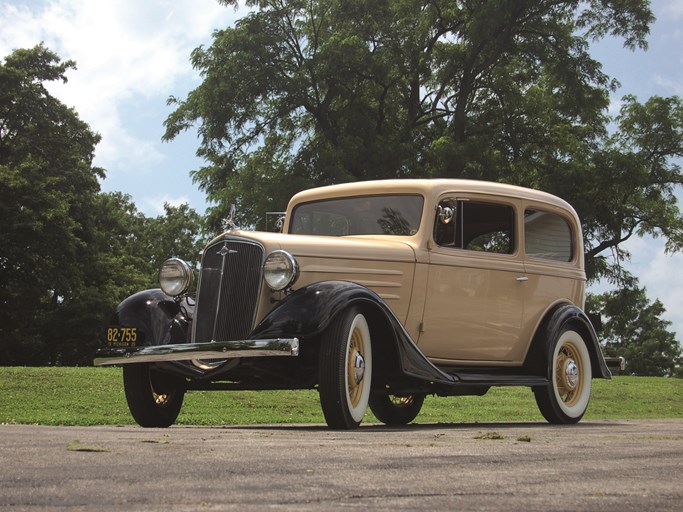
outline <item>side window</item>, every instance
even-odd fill
[[[435,229],[435,240],[440,246],[476,251],[503,254],[510,254],[514,252],[514,210],[511,206],[493,203],[446,199],[441,202],[437,208],[437,215]]]
[[[564,262],[568,262],[573,259],[572,242],[572,231],[567,221],[560,216],[549,212],[527,209],[524,217],[525,231],[525,249],[527,256],[532,257]]]

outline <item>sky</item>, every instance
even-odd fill
[[[30,48],[42,42],[64,60],[75,59],[78,69],[67,72],[68,83],[51,85],[50,92],[75,110],[103,138],[96,150],[95,164],[106,169],[107,177],[101,183],[102,191],[119,191],[129,194],[140,211],[149,216],[162,215],[164,202],[174,205],[187,203],[201,214],[206,208],[205,196],[192,182],[189,172],[203,164],[195,155],[198,144],[195,132],[186,132],[170,142],[162,142],[163,122],[173,110],[166,102],[171,95],[182,99],[202,81],[189,60],[192,50],[201,45],[211,45],[213,31],[232,25],[244,12],[220,5],[214,0],[0,0],[0,59],[16,48]],[[651,26],[648,51],[624,49],[621,40],[609,39],[592,44],[591,50],[607,74],[619,80],[622,86],[612,97],[612,113],[618,112],[621,96],[633,93],[642,103],[654,95],[664,96],[683,95],[683,0],[652,0],[652,9],[658,20]],[[629,268],[646,288],[651,299],[659,298],[668,310],[665,317],[672,322],[679,340],[683,338],[683,254],[665,255],[662,241],[638,238],[626,244],[633,256]],[[593,289],[598,292],[610,288],[604,284]]]
[[[188,203],[202,214],[205,208],[205,196],[192,182],[188,172],[203,163],[194,155],[198,145],[195,133],[185,133],[172,142],[162,143],[163,123],[172,110],[166,103],[170,95],[185,99],[188,92],[200,84],[200,76],[193,70],[189,58],[192,50],[202,44],[209,45],[213,31],[231,25],[240,15],[235,9],[223,7],[213,0],[0,0],[0,56],[4,57],[17,48],[30,48],[42,42],[63,59],[76,61],[77,69],[67,72],[68,84],[54,83],[48,87],[51,93],[76,111],[103,138],[96,150],[95,164],[106,169],[107,177],[101,184],[103,191],[121,191],[131,195],[138,209],[149,216],[162,215],[164,201],[174,205]]]

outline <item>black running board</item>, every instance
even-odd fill
[[[541,376],[500,372],[483,373],[460,368],[447,368],[441,367],[440,370],[456,378],[458,382],[453,385],[471,385],[492,387],[497,386],[514,386],[537,387],[546,386],[551,382],[546,378]]]

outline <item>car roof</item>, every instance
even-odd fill
[[[429,199],[452,191],[462,193],[476,193],[531,200],[540,202],[555,206],[571,212],[576,215],[573,208],[564,200],[546,192],[513,185],[485,181],[456,179],[394,179],[392,180],[383,180],[354,182],[310,189],[297,194],[290,200],[290,208],[293,204],[319,200],[360,195],[377,195],[418,193]]]

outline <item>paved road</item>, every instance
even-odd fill
[[[402,510],[568,510],[680,510],[683,505],[683,420],[651,421],[597,421],[559,428],[540,423],[421,425],[397,429],[366,425],[354,432],[335,432],[319,426],[295,425],[265,427],[178,427],[147,430],[135,427],[56,427],[0,425],[0,510],[271,510],[339,510],[343,509]]]

